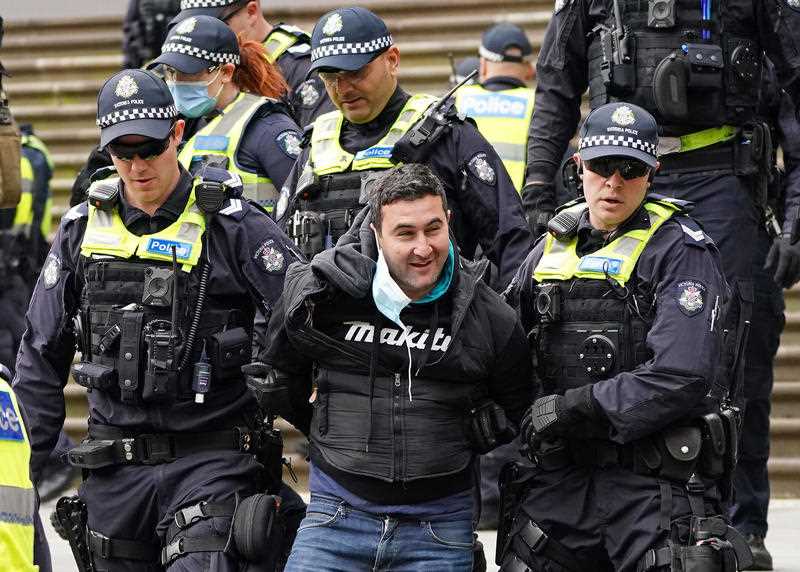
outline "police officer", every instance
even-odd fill
[[[130,0],[123,24],[123,68],[140,68],[159,55],[161,46],[166,38],[169,23],[180,11],[180,0]]]
[[[503,571],[615,570],[621,572],[665,572],[671,570],[730,570],[730,543],[735,543],[740,564],[750,555],[745,542],[718,516],[713,479],[718,478],[724,453],[726,416],[715,413],[706,397],[713,388],[721,348],[722,314],[728,294],[715,245],[675,201],[647,193],[656,168],[657,126],[651,114],[633,104],[613,103],[594,109],[581,128],[577,160],[582,172],[585,200],[569,204],[549,223],[550,233],[540,240],[517,274],[508,295],[531,335],[541,394],[522,421],[522,437],[537,468],[511,468],[501,484],[503,490],[512,483],[524,490],[512,525],[503,523]],[[684,561],[686,568],[672,568],[672,561]]]
[[[97,569],[118,570],[194,569],[239,570],[266,557],[257,550],[275,548],[272,538],[255,545],[239,536],[238,530],[263,534],[273,515],[274,498],[254,493],[279,487],[280,477],[265,478],[265,468],[256,458],[276,451],[268,446],[269,429],[259,427],[255,401],[246,388],[240,367],[250,360],[251,328],[256,307],[268,315],[280,293],[286,264],[296,258],[290,244],[266,214],[237,197],[241,186],[235,174],[209,168],[195,180],[177,162],[177,146],[184,128],[165,82],[147,71],[125,70],[108,79],[97,96],[101,146],[109,148],[119,177],[99,181],[89,190],[90,199],[65,214],[36,288],[20,350],[14,387],[29,415],[32,447],[31,470],[35,482],[64,421],[63,391],[78,336],[83,359],[71,370],[76,381],[89,389],[89,439],[70,452],[70,461],[88,472],[79,494],[88,509],[88,533],[74,535],[70,542],[83,543]],[[81,330],[73,331],[73,318],[80,312]]]
[[[290,87],[290,101],[294,110],[295,120],[303,128],[312,123],[317,116],[333,109],[333,105],[328,97],[321,81],[316,74],[309,74],[310,61],[310,37],[307,32],[295,26],[283,23],[272,25],[264,16],[260,0],[181,0],[181,10],[174,22],[195,15],[209,15],[221,19],[238,35],[243,34],[245,39],[262,42],[266,50],[268,61],[279,66]]]
[[[451,104],[435,108],[436,99],[426,95],[409,96],[397,83],[400,55],[384,22],[369,10],[359,7],[336,9],[322,16],[315,26],[312,38],[312,69],[319,72],[337,109],[318,118],[309,139],[281,193],[277,214],[306,256],[311,256],[334,244],[350,225],[353,217],[360,209],[377,174],[399,162],[421,162],[429,165],[442,181],[453,213],[452,229],[465,258],[474,258],[477,245],[499,269],[498,283],[507,284],[523,259],[530,240],[518,196],[496,152],[472,125],[461,120]]]
[[[526,85],[533,77],[533,68],[530,62],[532,47],[524,31],[512,23],[500,23],[488,29],[483,35],[480,48],[479,85],[466,86],[456,91],[456,104],[459,111],[474,119],[481,133],[493,146],[502,160],[517,190],[521,190],[525,176],[527,141],[534,101],[534,90]]]
[[[163,66],[165,78],[179,112],[184,117],[214,117],[185,143],[178,160],[192,173],[198,172],[205,165],[219,166],[239,175],[244,184],[244,196],[272,213],[277,197],[277,189],[282,186],[299,153],[301,136],[299,129],[288,113],[288,108],[274,98],[286,92],[286,84],[275,67],[264,60],[262,45],[246,40],[240,45],[235,33],[221,21],[210,16],[197,15],[184,19],[172,28],[162,48],[162,53],[149,67]]]

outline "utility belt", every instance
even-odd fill
[[[721,412],[705,415],[695,423],[678,425],[664,430],[655,435],[624,445],[597,439],[561,439],[550,442],[544,442],[534,451],[529,451],[529,457],[535,465],[545,470],[555,470],[571,465],[605,468],[613,466],[619,466],[638,474],[684,483],[695,473],[714,481],[732,473],[738,454],[738,422],[734,410],[725,409]]]
[[[90,437],[68,452],[68,460],[71,465],[90,470],[119,465],[152,465],[171,462],[183,457],[202,452],[226,450],[257,454],[260,449],[269,444],[261,429],[254,430],[247,427],[235,427],[231,429],[210,432],[188,433],[165,433],[132,435],[115,427],[96,425],[90,425]]]

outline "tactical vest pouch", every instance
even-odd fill
[[[97,469],[117,464],[115,452],[115,441],[111,440],[102,440],[88,439],[69,451],[67,456],[70,464],[85,469]]]
[[[134,403],[138,401],[138,390],[140,379],[140,347],[143,317],[143,312],[124,312],[122,320],[122,334],[120,340],[119,359],[117,360],[118,382],[121,394],[120,398],[123,403]]]
[[[241,377],[241,367],[250,362],[251,339],[246,330],[240,326],[214,334],[206,340],[215,381]]]
[[[288,234],[305,258],[309,260],[316,254],[320,252],[324,249],[324,236],[325,230],[323,221],[320,213],[309,211],[296,211],[292,217],[288,224]]]
[[[72,366],[72,371],[73,377],[76,383],[84,387],[89,391],[93,389],[100,389],[106,391],[117,384],[117,372],[113,368],[101,364],[82,361]]]
[[[144,329],[144,338],[147,349],[147,368],[145,373],[142,394],[142,399],[146,402],[171,402],[176,397],[178,388],[177,383],[178,377],[176,358],[177,335],[172,333],[172,324],[165,320],[154,320],[146,325]]]
[[[687,48],[687,60],[690,72],[688,86],[692,89],[713,90],[722,91],[722,72],[724,65],[722,48],[717,45],[688,43]]]
[[[702,436],[700,428],[692,426],[677,426],[664,431],[657,437],[659,446],[662,450],[662,464],[658,473],[659,477],[680,482],[686,482],[695,470],[702,444]]]
[[[665,120],[682,122],[688,118],[688,75],[684,63],[674,52],[662,60],[655,69],[653,80],[653,99],[659,113]]]
[[[227,156],[219,154],[213,154],[211,155],[194,155],[191,160],[188,171],[191,175],[196,176],[206,167],[211,167],[228,170],[229,161]]]

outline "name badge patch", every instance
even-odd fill
[[[579,265],[579,269],[583,271],[596,272],[606,272],[611,275],[615,275],[620,273],[623,263],[622,259],[597,256],[587,256],[582,258]]]
[[[195,139],[195,150],[202,151],[226,151],[229,143],[229,139],[227,136],[219,135],[197,135]]]
[[[146,249],[149,253],[172,257],[172,247],[175,246],[176,254],[176,258],[182,260],[188,260],[192,252],[193,244],[157,238],[149,238]]]
[[[377,158],[390,158],[394,146],[382,146],[380,147],[372,147],[361,151],[356,154],[355,160],[359,160]]]
[[[0,440],[9,440],[22,441],[24,438],[22,431],[22,426],[9,394],[0,390]]]

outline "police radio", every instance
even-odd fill
[[[478,69],[474,71],[465,77],[429,108],[423,115],[394,145],[390,159],[394,163],[406,163],[421,162],[425,157],[428,145],[437,141],[449,124],[444,115],[439,112],[456,91],[477,75]]]
[[[119,200],[121,180],[116,180],[102,181],[92,184],[88,193],[88,200],[89,204],[102,211],[109,212],[115,208]]]

